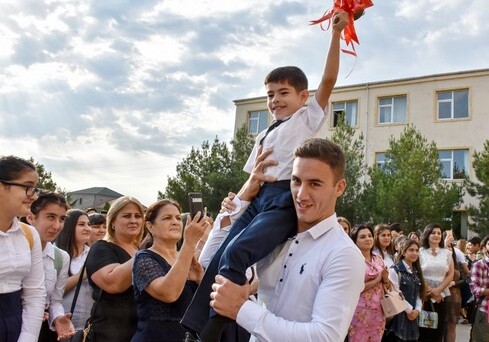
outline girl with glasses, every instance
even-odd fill
[[[43,262],[40,238],[36,230],[29,225],[21,224],[17,217],[29,215],[31,205],[38,195],[38,175],[34,165],[29,161],[13,156],[0,157],[0,280],[0,341],[7,342],[21,341],[26,342],[37,341],[42,322],[45,304],[46,293],[44,282]]]

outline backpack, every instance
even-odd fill
[[[58,276],[61,270],[63,263],[63,257],[60,249],[57,247],[53,245],[55,257],[54,260],[54,266],[56,270]],[[34,239],[31,231],[28,225],[22,222],[19,222],[22,230],[28,242],[31,251],[32,251],[34,244]]]
[[[20,223],[20,226],[28,242],[31,251],[33,249],[34,243],[34,239],[31,231],[28,225],[22,222],[18,222]]]

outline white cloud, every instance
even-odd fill
[[[70,191],[93,186],[103,186],[138,197],[147,205],[154,200],[158,190],[164,190],[167,176],[175,174],[175,166],[195,146],[218,135],[221,141],[230,141],[234,126],[234,99],[264,95],[263,78],[272,68],[282,65],[298,65],[308,74],[311,88],[315,88],[320,78],[330,34],[308,24],[310,20],[320,17],[327,8],[327,3],[310,0],[302,1],[235,1],[87,0],[11,1],[3,0],[0,7],[0,154],[15,154],[40,161],[52,172],[56,182]],[[396,1],[377,1],[356,24],[360,42],[356,64],[351,75],[345,78],[355,63],[354,58],[343,54],[338,85],[488,67],[489,48],[485,42],[489,32],[489,24],[485,17],[489,9],[488,1],[436,0],[416,1],[400,0]]]

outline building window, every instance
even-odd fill
[[[248,124],[248,133],[253,134],[257,134],[259,133],[268,127],[268,111],[251,111],[250,113],[249,111]]]
[[[468,174],[468,169],[469,165],[468,161],[469,153],[467,149],[463,150],[447,150],[439,151],[439,157],[441,165],[441,177],[444,179],[464,179]]]
[[[386,157],[385,153],[377,153],[375,154],[376,162],[376,166],[378,169],[385,170],[386,164],[389,160],[390,159]]]
[[[437,107],[438,119],[442,120],[446,119],[450,119],[467,118],[469,109],[468,108],[468,89],[461,89],[463,90],[445,91],[441,92],[437,92]]]
[[[402,123],[406,122],[406,112],[407,98],[405,94],[401,96],[387,97],[379,98],[379,124]]]
[[[345,122],[350,126],[357,127],[357,101],[348,101],[346,102],[334,102],[332,107],[333,109],[333,127],[337,127],[340,116],[344,114]]]

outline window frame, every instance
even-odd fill
[[[449,89],[437,90],[435,93],[436,110],[435,112],[436,120],[444,122],[446,121],[461,120],[466,120],[470,118],[470,96],[469,91],[470,91],[468,87],[464,88]],[[467,108],[466,106],[467,115],[462,117],[455,117],[455,112],[456,106],[455,104],[456,100],[455,93],[463,91],[466,93],[466,100]],[[442,118],[440,116],[440,103],[450,103],[450,117]],[[444,94],[443,93],[447,94],[448,93],[452,94],[450,99],[439,99],[440,94]]]
[[[442,149],[438,150],[439,156],[439,161],[441,166],[440,173],[440,178],[444,180],[451,181],[459,181],[464,179],[469,176],[470,168],[470,162],[469,160],[470,156],[470,152],[469,148],[455,148],[453,149]],[[454,156],[454,152],[458,152],[456,151],[461,151],[465,152],[464,159],[464,163],[463,167],[464,177],[458,178],[454,178],[454,168],[456,164]],[[450,172],[449,177],[444,177],[444,169],[443,162],[450,162],[449,168]],[[450,152],[450,158],[442,158],[440,155],[441,152]]]
[[[254,135],[258,135],[258,134],[269,126],[269,114],[268,110],[251,110],[253,111],[248,111],[247,120],[247,126],[248,134]],[[266,118],[266,123],[262,129],[260,129],[260,121],[262,113]],[[256,128],[257,132],[251,132],[250,128],[252,127],[250,126],[253,121],[256,121]],[[258,114],[258,117],[254,118],[252,118],[253,113],[254,114]]]
[[[408,94],[399,94],[395,95],[379,96],[377,98],[377,125],[385,126],[386,125],[403,125],[408,123]],[[405,98],[405,104],[403,121],[393,121],[395,116],[395,98]],[[390,114],[390,121],[381,122],[381,108],[385,108],[387,107],[391,107]],[[391,103],[389,105],[381,104],[381,100],[385,99],[390,99]]]
[[[359,126],[358,102],[358,98],[353,100],[335,101],[331,102],[331,128],[335,129],[336,127],[337,129],[337,118],[336,113],[341,111],[345,113],[345,120],[347,124],[351,127],[358,128]],[[354,122],[356,123],[352,124],[348,122],[348,117],[347,104],[354,104],[355,106],[355,116],[354,114],[355,119]],[[334,106],[339,104],[343,104],[343,109],[339,110],[334,110]],[[353,114],[351,112],[350,117],[353,117]]]

